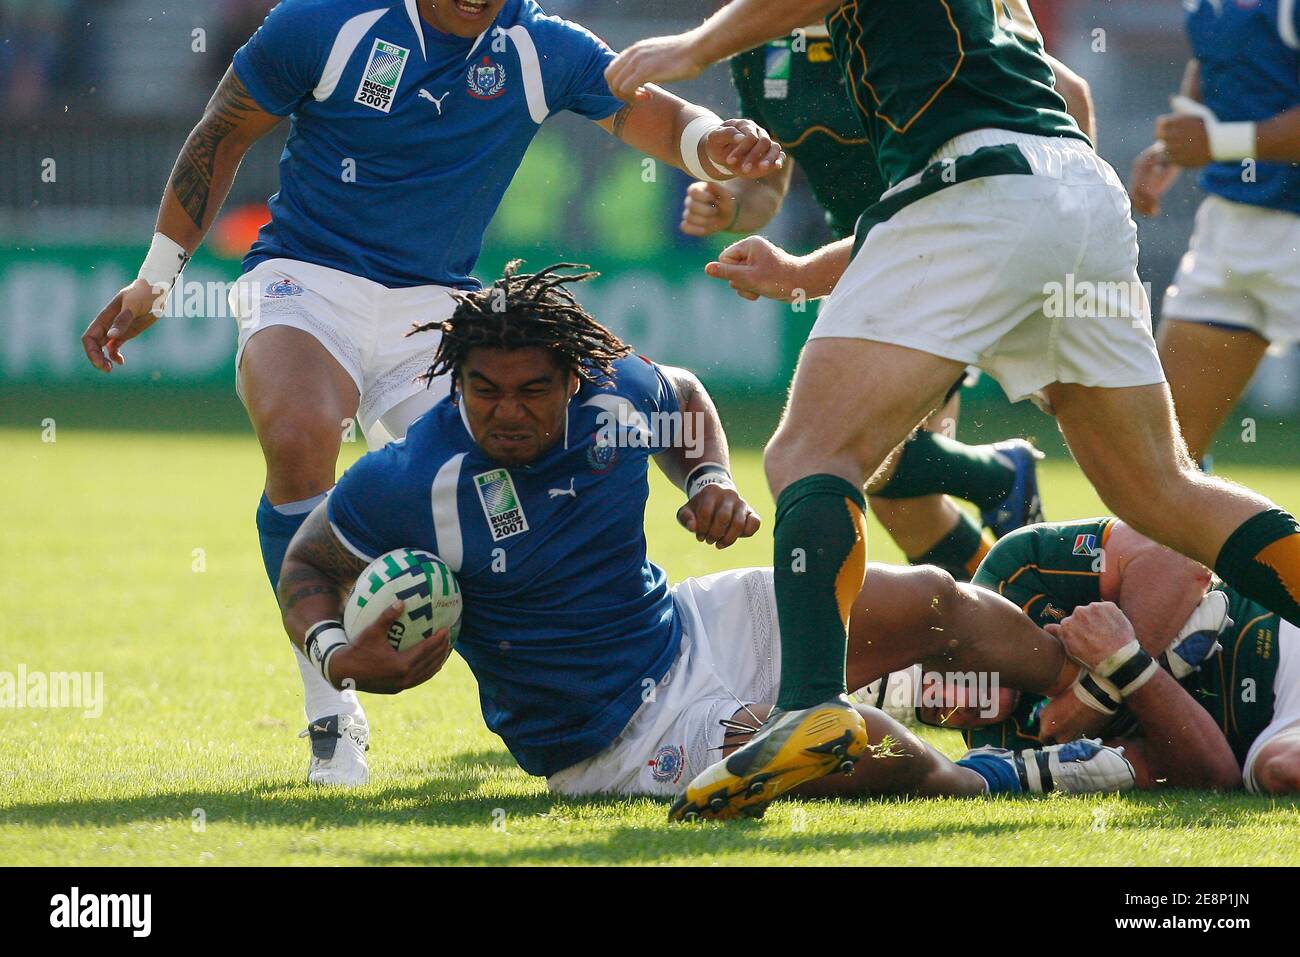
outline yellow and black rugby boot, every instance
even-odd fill
[[[697,775],[669,811],[669,821],[692,821],[702,819],[730,819],[740,816],[761,817],[770,801],[802,784],[835,772],[851,773],[869,745],[866,722],[843,694],[815,707],[792,711],[774,710],[748,743]]]

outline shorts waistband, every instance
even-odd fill
[[[1084,140],[1069,136],[1048,136],[1024,133],[995,128],[984,128],[961,134],[948,141],[931,156],[927,164],[969,154],[987,146],[1010,145],[1035,147],[1052,146],[1092,153],[1092,147]]]

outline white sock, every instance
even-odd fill
[[[298,665],[304,685],[306,718],[308,722],[333,715],[348,714],[364,718],[364,712],[354,690],[340,691],[329,684],[315,667],[303,654],[294,649],[293,653]]]

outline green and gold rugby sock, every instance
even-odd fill
[[[867,556],[865,500],[860,488],[837,476],[821,474],[804,477],[788,486],[778,497],[774,533],[774,579],[781,635],[781,678],[777,707],[787,711],[810,707],[846,692],[847,626],[850,612],[864,580]]]
[[[1300,524],[1292,515],[1281,509],[1274,508],[1257,513],[1236,529],[1225,542],[1216,560],[1214,571],[1227,584],[1295,625],[1300,627]]]
[[[961,511],[958,519],[952,530],[923,555],[908,558],[911,565],[935,565],[947,571],[958,581],[970,581],[979,565],[993,544],[985,535],[980,525],[966,511]]]
[[[884,487],[871,494],[890,499],[903,499],[941,493],[950,494],[986,508],[996,505],[1011,492],[1016,476],[1015,469],[1007,466],[994,452],[991,446],[970,446],[928,430],[918,430],[903,444],[894,473]]]

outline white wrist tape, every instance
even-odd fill
[[[1092,672],[1097,677],[1107,679],[1118,689],[1121,697],[1127,697],[1137,690],[1150,680],[1159,669],[1159,665],[1141,646],[1135,638],[1125,646],[1102,661]]]
[[[1172,104],[1176,113],[1200,117],[1205,124],[1212,158],[1219,162],[1232,162],[1255,157],[1257,150],[1257,124],[1253,122],[1221,122],[1210,109],[1202,103],[1185,96],[1179,95],[1172,98]]]
[[[712,113],[692,120],[683,131],[680,143],[680,154],[685,169],[698,179],[709,182],[718,183],[726,181],[706,171],[699,158],[699,145],[707,134],[722,124],[722,119]]]
[[[156,232],[149,251],[139,271],[138,278],[143,279],[159,294],[156,300],[152,311],[154,315],[161,315],[169,295],[190,257],[180,245],[162,233]]]
[[[325,620],[315,624],[308,629],[304,639],[304,652],[311,663],[318,668],[325,680],[333,685],[329,670],[329,661],[335,651],[349,643],[341,622],[334,620]]]
[[[1122,702],[1119,689],[1107,679],[1099,677],[1091,672],[1084,671],[1073,687],[1074,694],[1082,703],[1104,715],[1110,716],[1116,714]]]
[[[736,488],[733,478],[725,466],[720,463],[712,462],[705,462],[693,469],[686,479],[686,491],[688,500],[693,499],[697,493],[709,485],[717,485],[730,489]]]

